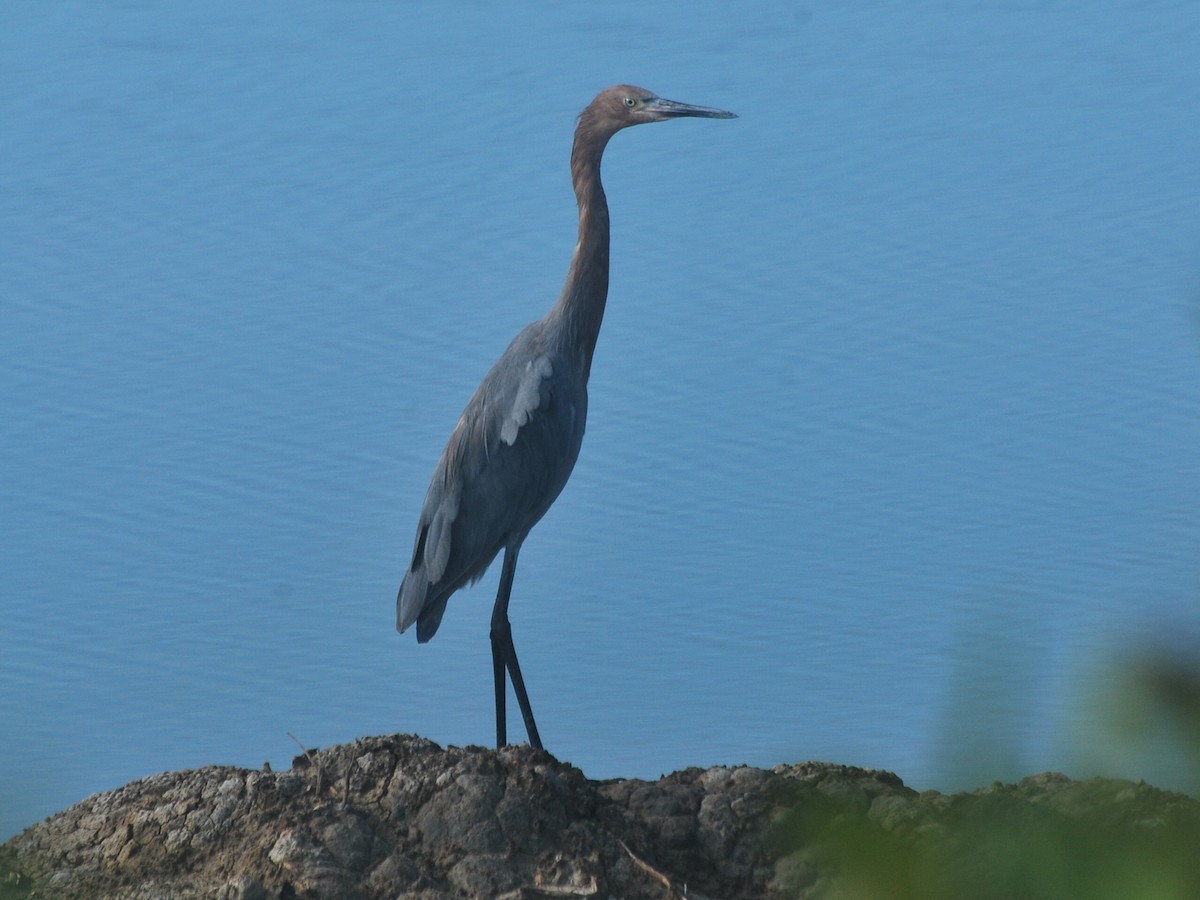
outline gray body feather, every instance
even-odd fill
[[[521,331],[485,377],[458,420],[436,468],[421,511],[412,559],[397,597],[397,627],[402,633],[416,621],[418,642],[426,642],[436,633],[449,598],[459,588],[480,579],[501,548],[519,545],[561,492],[576,462],[583,437],[587,407],[586,385],[576,366],[561,354],[553,321],[549,317],[533,323]]]

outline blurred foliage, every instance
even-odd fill
[[[1119,739],[1134,743],[1154,737],[1174,745],[1175,755],[1185,760],[1189,770],[1191,791],[1200,795],[1200,659],[1180,650],[1161,648],[1153,652],[1146,652],[1124,659],[1117,667],[1121,673],[1119,684],[1119,702],[1113,704],[1111,719]]]
[[[1174,804],[1173,795],[1138,785],[1139,797],[1121,796],[1134,790],[1127,782],[1096,781],[1075,783],[1044,805],[1029,784],[994,787],[969,794],[914,798],[914,806],[923,807],[927,799],[947,801],[941,811],[935,807],[921,814],[914,826],[897,827],[847,809],[835,800],[817,800],[794,808],[779,827],[780,849],[802,847],[809,874],[794,885],[799,896],[820,896],[840,900],[975,898],[981,900],[1020,898],[1061,898],[1192,900],[1200,895],[1200,854],[1195,853],[1200,831],[1200,803]],[[1084,811],[1061,809],[1063,803],[1084,805]]]
[[[15,851],[6,847],[0,847],[0,900],[13,900],[29,896],[31,888],[31,879],[21,874],[16,867]]]
[[[975,900],[1022,898],[1085,898],[1095,900],[1194,900],[1200,896],[1200,800],[1137,782],[1098,778],[1080,782],[1049,773],[1008,785],[998,784],[968,793],[953,794],[900,792],[856,805],[835,793],[801,789],[775,831],[775,851],[793,859],[791,890],[797,896],[843,900],[971,898]],[[1159,650],[1127,656],[1112,670],[1116,677],[1108,682],[1108,705],[1113,741],[1150,732],[1168,732],[1193,764],[1193,785],[1200,786],[1200,661],[1187,655]]]

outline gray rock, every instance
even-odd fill
[[[0,845],[0,896],[60,898],[265,900],[335,898],[423,898],[437,900],[621,897],[630,900],[815,897],[838,891],[847,872],[857,873],[853,888],[863,895],[861,873],[902,861],[910,871],[929,858],[942,871],[952,859],[994,881],[1006,863],[989,858],[977,823],[1005,822],[1004,840],[1082,822],[1076,832],[1124,841],[1154,862],[1177,845],[1190,847],[1200,825],[1200,802],[1125,781],[1076,782],[1050,773],[961,795],[912,792],[892,773],[821,763],[778,766],[768,771],[741,766],[684,770],[654,781],[590,781],[576,768],[528,747],[444,749],[417,736],[370,737],[296,758],[288,772],[217,767],[153,776],[87,799]],[[963,895],[967,881],[947,879],[947,896]],[[925,873],[913,883],[937,886],[938,878]],[[864,859],[861,847],[883,848]]]

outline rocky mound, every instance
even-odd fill
[[[297,757],[287,773],[220,767],[157,775],[87,799],[25,831],[0,848],[0,897],[265,899],[270,898],[570,898],[762,898],[835,895],[850,890],[857,896],[1008,896],[1010,887],[1025,885],[1024,896],[1129,896],[1072,892],[1091,876],[1112,887],[1111,865],[1135,860],[1127,878],[1153,871],[1165,887],[1154,896],[1200,897],[1200,870],[1192,846],[1200,832],[1200,801],[1125,781],[1074,782],[1053,774],[961,795],[917,794],[890,773],[813,762],[761,770],[742,767],[685,770],[654,781],[590,781],[577,769],[529,747],[445,749],[415,736],[367,738]],[[1028,856],[1050,862],[1030,871]]]

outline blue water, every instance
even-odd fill
[[[524,546],[511,610],[517,644],[546,746],[593,777],[652,776],[688,765],[821,759],[894,769],[913,786],[955,788],[1047,769],[1139,777],[1187,789],[1186,762],[1122,746],[1096,707],[1115,650],[1200,634],[1200,65],[1200,8],[1188,2],[1073,4],[646,4],[475,6],[379,3],[10,3],[0,10],[0,838],[88,794],[156,771],[214,763],[286,766],[297,748],[411,730],[443,743],[488,743],[493,735],[487,620],[498,571],[453,600],[437,638],[425,647],[393,632],[394,599],[431,469],[467,396],[512,335],[556,298],[576,236],[566,162],[574,114],[605,85],[622,80],[742,116],[633,129],[613,139],[604,171],[613,217],[612,293],[593,372],[588,436],[571,484]]]

